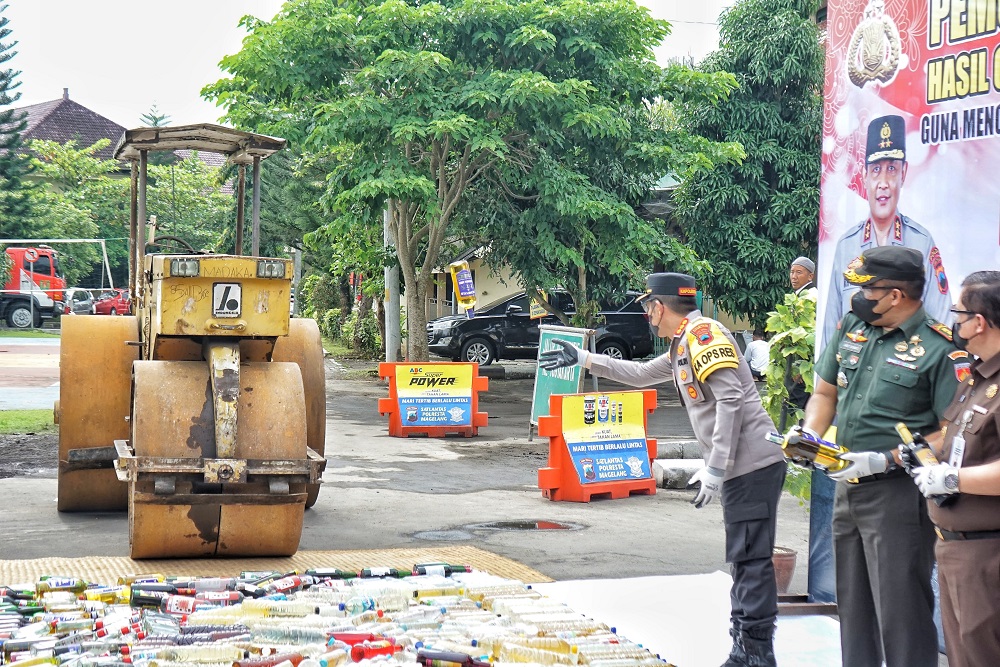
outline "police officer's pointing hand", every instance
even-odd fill
[[[559,346],[562,349],[550,349],[543,352],[539,355],[539,366],[546,371],[552,371],[561,368],[565,368],[580,364],[584,364],[586,360],[587,352],[568,342],[560,339],[553,339],[552,343]]]

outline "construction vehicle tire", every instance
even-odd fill
[[[305,481],[290,482],[286,492],[271,492],[267,479],[248,478],[246,482],[205,484],[202,474],[172,474],[168,471],[140,476],[130,482],[128,502],[131,558],[154,558],[218,556],[289,556],[297,550],[302,528],[306,496]],[[168,467],[179,460],[216,458],[213,404],[208,366],[202,362],[178,361],[138,361],[133,368],[132,446],[141,469],[145,463]],[[306,459],[306,408],[299,367],[290,363],[248,363],[239,365],[240,386],[234,460],[297,461]]]
[[[107,318],[82,315],[62,320],[60,352],[60,398],[58,402],[59,454],[57,505],[59,512],[124,510],[127,506],[127,485],[117,479],[112,461],[81,463],[78,459],[79,450],[113,447],[115,439],[128,439],[131,389],[131,366],[140,354],[138,346],[128,344],[139,341],[138,323],[135,317]]]
[[[323,457],[325,453],[326,421],[326,391],[324,353],[321,337],[316,321],[308,318],[294,318],[290,320],[289,336],[277,339],[272,356],[273,361],[297,363],[301,371],[306,403],[307,427],[307,446]],[[309,484],[306,508],[312,507],[318,499],[320,484]]]

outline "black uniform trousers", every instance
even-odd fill
[[[935,534],[927,513],[926,501],[908,475],[899,470],[882,479],[854,484],[836,483],[833,523],[838,611],[841,631],[842,663],[845,667],[881,667],[884,658],[887,667],[936,667],[938,663],[937,633],[933,620],[934,599],[931,587]]]
[[[733,583],[731,591],[731,615],[733,627],[744,632],[753,629],[768,630],[773,628],[777,615],[777,590],[772,559],[776,532],[777,508],[786,472],[786,463],[781,461],[724,482],[721,495],[726,537],[726,559],[730,566]]]

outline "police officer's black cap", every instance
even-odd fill
[[[859,258],[850,264],[844,274],[849,283],[860,286],[870,285],[880,280],[889,280],[913,282],[925,280],[924,256],[916,249],[900,246],[883,246],[865,250]]]
[[[866,149],[866,165],[880,160],[891,159],[906,160],[905,139],[905,120],[899,115],[888,115],[873,119],[868,126]]]
[[[655,273],[647,276],[645,293],[635,300],[640,301],[653,296],[680,296],[695,297],[697,293],[696,283],[694,277],[686,274],[678,273]]]

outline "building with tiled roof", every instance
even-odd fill
[[[95,154],[96,159],[112,159],[115,146],[125,131],[124,127],[70,99],[67,88],[63,89],[63,98],[24,107],[17,110],[26,113],[27,128],[22,133],[22,141],[26,143],[32,139],[49,140],[63,144],[69,141],[75,141],[78,148],[90,146],[102,139],[110,139],[110,144]]]

